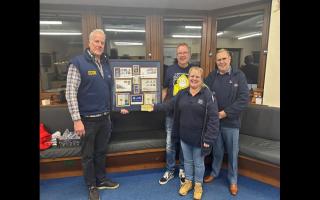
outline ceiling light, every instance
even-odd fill
[[[82,33],[76,32],[40,32],[40,35],[82,35]]]
[[[201,35],[172,35],[173,38],[201,38]]]
[[[141,42],[114,42],[115,45],[120,46],[140,46],[144,44]]]
[[[202,26],[185,26],[185,29],[202,29]]]
[[[252,33],[244,35],[238,36],[236,36],[238,40],[245,39],[245,38],[249,38],[259,36],[261,36],[263,34],[260,32],[256,33]]]
[[[47,25],[61,25],[62,23],[62,21],[40,21],[40,24]]]
[[[145,30],[141,29],[142,30],[136,29],[105,29],[106,31],[115,32],[145,32]]]
[[[222,31],[219,32],[215,35],[220,36],[224,34],[224,32]]]

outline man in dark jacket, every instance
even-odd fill
[[[66,97],[70,114],[74,124],[74,132],[81,137],[81,147],[82,165],[85,182],[89,190],[89,200],[100,200],[98,189],[115,189],[120,185],[105,177],[105,165],[107,145],[111,134],[111,128],[110,115],[112,104],[112,91],[113,81],[111,71],[107,57],[103,54],[105,43],[105,35],[102,29],[96,29],[91,32],[89,36],[89,48],[85,50],[83,54],[75,57],[70,62],[68,69],[66,92]],[[125,114],[129,112],[122,108],[121,113]]]
[[[211,182],[216,177],[219,175],[224,154],[224,149],[226,148],[228,156],[228,179],[230,186],[230,192],[232,195],[236,195],[238,191],[237,182],[238,159],[239,143],[240,113],[247,107],[249,100],[249,91],[245,75],[242,71],[232,68],[230,64],[231,62],[231,57],[229,52],[225,49],[221,49],[217,52],[216,57],[217,69],[210,73],[206,79],[205,82],[216,95],[218,106],[220,125],[220,133],[218,137],[217,142],[213,151],[212,173],[204,178],[205,183]]]
[[[257,84],[258,78],[258,66],[254,64],[253,63],[253,56],[251,55],[247,55],[244,60],[244,61],[246,65],[242,66],[241,69],[244,73],[245,73],[248,84]]]

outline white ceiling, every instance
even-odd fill
[[[40,4],[61,4],[80,5],[103,6],[126,7],[150,8],[164,8],[176,9],[199,10],[212,10],[227,7],[254,2],[265,1],[267,0],[40,0]]]

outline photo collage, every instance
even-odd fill
[[[140,106],[142,107],[146,105],[154,104],[159,103],[160,89],[159,80],[160,76],[159,71],[159,67],[155,67],[136,64],[129,66],[127,64],[123,66],[116,65],[112,68],[114,77],[115,105],[116,108],[125,108],[131,110],[133,110],[129,108]]]

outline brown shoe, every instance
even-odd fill
[[[238,190],[237,184],[231,184],[230,187],[230,193],[234,196],[237,194]]]
[[[213,181],[214,180],[214,176],[210,175],[209,176],[205,176],[204,179],[204,183],[209,183]]]

